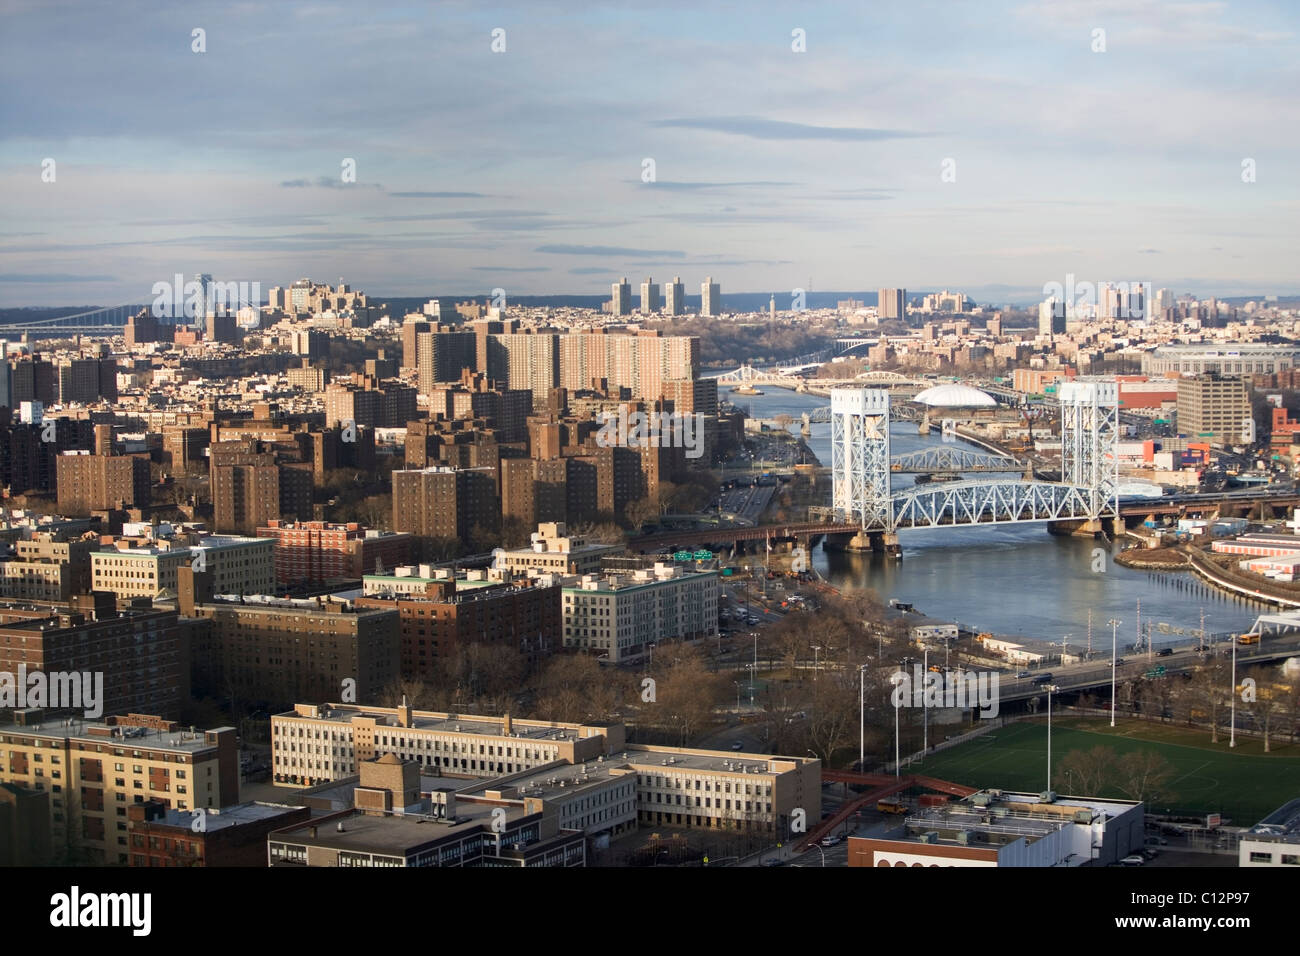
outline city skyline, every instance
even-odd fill
[[[10,213],[0,246],[0,305],[131,302],[177,271],[272,284],[288,275],[340,276],[391,296],[503,286],[509,294],[604,294],[617,276],[682,275],[690,292],[708,274],[728,290],[959,288],[981,302],[1034,302],[1044,284],[1073,274],[1095,282],[1132,276],[1191,295],[1294,294],[1296,184],[1286,165],[1297,149],[1295,86],[1296,15],[1283,5],[1147,3],[1005,3],[977,10],[940,4],[898,11],[792,10],[759,3],[740,20],[725,12],[673,4],[642,12],[600,7],[577,22],[552,5],[497,8],[373,6],[360,13],[338,5],[178,10],[141,3],[109,14],[68,4],[11,4],[4,41],[0,192]],[[300,44],[321,68],[285,54]]]

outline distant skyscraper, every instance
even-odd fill
[[[769,317],[773,322],[776,318],[776,310],[775,295],[772,293],[769,303]]]
[[[614,283],[612,287],[612,314],[619,316],[630,315],[632,310],[631,301],[631,288],[627,278],[623,277],[618,283]]]
[[[879,289],[878,294],[878,302],[877,311],[879,319],[883,320],[890,319],[897,319],[901,320],[906,318],[906,289]]]
[[[211,274],[195,274],[192,279],[200,286],[202,293],[202,303],[196,311],[190,324],[195,327],[203,327],[209,309],[212,305],[210,297],[210,287],[213,279]]]
[[[647,277],[641,285],[640,300],[640,310],[642,314],[647,315],[657,314],[661,307],[659,284],[653,282],[651,277]]]
[[[701,287],[701,295],[702,301],[700,315],[705,316],[718,316],[721,311],[720,285],[713,282],[712,277],[706,277]]]
[[[665,314],[672,316],[678,316],[683,315],[685,310],[684,297],[684,288],[680,276],[675,276],[666,289]]]
[[[1176,302],[1174,293],[1171,289],[1165,288],[1157,291],[1154,296],[1153,316],[1158,320],[1165,318],[1166,311],[1174,309]]]
[[[1039,335],[1050,336],[1064,333],[1066,329],[1066,322],[1065,303],[1052,297],[1039,304]]]

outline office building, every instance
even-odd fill
[[[177,811],[227,806],[238,802],[238,732],[231,726],[193,732],[171,720],[139,713],[108,717],[102,722],[52,720],[37,710],[16,713],[14,723],[0,723],[0,783],[49,792],[50,834],[56,857],[66,862],[108,865],[129,863],[130,808],[152,798]]]
[[[1250,388],[1245,379],[1208,374],[1195,377],[1180,378],[1177,383],[1177,426],[1179,433],[1190,437],[1208,439],[1212,445],[1251,444],[1254,440],[1253,415],[1250,398]]]

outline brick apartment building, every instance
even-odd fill
[[[257,529],[257,536],[274,540],[275,581],[277,585],[317,584],[334,579],[358,579],[379,567],[390,568],[409,563],[415,558],[415,539],[409,534],[368,529],[358,523],[337,524],[320,521],[289,522],[273,520]]]
[[[58,455],[56,480],[58,506],[61,512],[71,515],[83,515],[96,511],[148,506],[150,500],[150,473],[148,460],[142,457],[126,456],[94,455],[87,452],[71,452]]]
[[[289,806],[257,801],[199,811],[172,809],[160,800],[151,799],[128,807],[129,865],[133,867],[265,867],[267,863],[267,836],[274,831],[308,820],[312,812],[307,806]]]

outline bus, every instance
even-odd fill
[[[894,797],[880,799],[877,803],[876,807],[879,812],[890,814],[902,814],[907,812],[907,808],[900,798]]]
[[[1247,634],[1243,634],[1238,637],[1238,643],[1244,645],[1256,644],[1260,642],[1260,634],[1248,633]]]

